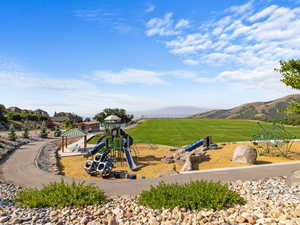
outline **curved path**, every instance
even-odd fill
[[[182,183],[192,180],[207,179],[219,181],[228,181],[241,179],[242,180],[257,179],[274,176],[289,176],[294,171],[300,168],[300,162],[294,162],[292,163],[285,163],[269,165],[256,166],[225,169],[218,169],[194,172],[180,175],[161,178],[151,178],[143,180],[110,180],[88,181],[84,181],[87,183],[94,183],[101,188],[108,194],[112,196],[121,195],[136,195],[141,191],[149,188],[153,185],[157,184],[161,181]],[[48,173],[37,168],[35,163],[35,159],[41,147],[54,139],[31,143],[23,146],[17,150],[4,162],[0,166],[0,175],[3,180],[23,186],[28,187],[39,187],[50,182],[59,181],[63,178],[67,182],[72,182],[72,178],[55,175]],[[77,181],[81,180],[75,179]]]

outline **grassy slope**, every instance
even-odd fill
[[[257,126],[256,121],[242,120],[216,119],[149,119],[143,123],[127,131],[134,139],[134,143],[149,143],[162,144],[174,146],[180,146],[189,144],[196,140],[205,136],[212,136],[214,142],[237,141],[250,140],[252,135],[257,131]],[[299,138],[300,136],[300,128],[294,128],[290,127],[286,129]],[[264,124],[271,125],[267,123],[262,123]]]

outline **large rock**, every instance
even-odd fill
[[[257,151],[254,147],[248,146],[237,146],[234,151],[233,157],[232,160],[234,162],[240,163],[253,164],[256,162],[257,155]]]
[[[192,161],[192,163],[199,163],[203,161],[206,161],[210,159],[209,154],[201,148],[197,148],[199,149],[196,149],[191,152],[186,152],[181,150],[181,149],[179,150],[173,154],[165,156],[160,160],[163,161],[161,162],[170,164],[171,163],[175,163],[180,165],[184,165],[186,163],[187,157],[190,157],[190,159],[188,159]]]
[[[191,155],[188,156],[188,158],[187,156],[184,164],[181,170],[181,172],[188,171],[189,171],[193,170],[193,166],[191,158]]]
[[[208,153],[200,149],[193,150],[195,151],[185,153],[185,161],[183,166],[181,170],[181,172],[195,170],[197,169],[198,164],[204,161],[206,161],[210,159],[210,157]]]
[[[289,177],[288,180],[290,185],[293,186],[300,186],[300,170],[298,170],[294,171]]]

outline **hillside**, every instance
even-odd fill
[[[257,120],[269,119],[267,120],[287,117],[284,114],[277,112],[282,109],[286,109],[289,101],[293,100],[299,102],[300,102],[300,94],[295,95],[291,95],[271,101],[265,102],[256,102],[244,104],[227,110],[214,110],[203,113],[199,113],[192,116],[192,118],[209,118],[232,119],[259,119]]]

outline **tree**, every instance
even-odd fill
[[[282,77],[281,81],[286,85],[298,90],[300,90],[300,59],[290,59],[292,60],[284,61],[280,61],[280,68],[275,68],[274,70],[280,73]],[[288,114],[293,114],[300,115],[300,103],[294,101],[290,101],[292,102],[289,102],[289,105],[285,112]]]
[[[82,117],[73,113],[63,112],[56,113],[55,111],[54,117],[67,117],[67,118],[75,123],[78,123],[83,121]]]
[[[6,109],[4,105],[0,104],[0,122],[3,121],[3,122],[7,122],[7,120],[5,116]]]
[[[68,120],[64,121],[64,126],[66,129],[70,129],[74,127],[74,122],[71,120]]]
[[[8,140],[9,139],[11,141],[16,141],[17,135],[16,137],[15,128],[13,124],[11,124],[9,128]]]
[[[88,117],[87,116],[84,120],[84,122],[90,122],[92,120]]]
[[[42,124],[42,125],[40,133],[40,137],[43,138],[47,138],[48,136],[47,129],[44,121]]]
[[[60,137],[61,135],[61,131],[59,127],[56,127],[54,133],[54,137]]]
[[[293,59],[286,61],[280,61],[280,68],[275,68],[275,71],[279,72],[282,76],[282,77],[281,81],[288,86],[289,86],[295,89],[300,89],[300,59],[295,60]]]
[[[23,136],[22,134],[23,138],[29,138],[29,130],[27,126],[25,126],[23,130]]]
[[[117,108],[106,108],[101,112],[95,115],[93,119],[94,119],[100,122],[104,122],[104,120],[106,117],[111,115],[115,115],[121,118],[121,123],[126,123],[130,122],[133,118],[133,115],[127,113],[125,109]]]

